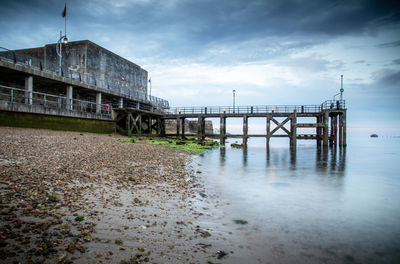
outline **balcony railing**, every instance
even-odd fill
[[[59,96],[37,92],[5,86],[0,85],[0,101],[7,103],[8,106],[19,105],[23,104],[26,105],[36,105],[41,106],[45,108],[56,109],[60,109],[72,111],[91,113],[99,115],[103,117],[111,118],[112,114],[112,104],[97,104],[92,102],[75,99],[71,99],[63,96]]]
[[[45,72],[49,74],[57,74],[56,72],[45,70],[42,62],[39,58],[32,57],[26,54],[16,53],[13,51],[2,48],[0,50],[0,60],[6,61],[15,64],[31,68]],[[117,92],[140,102],[152,104],[161,108],[169,108],[169,101],[153,96],[149,95],[146,93],[138,90],[131,86],[118,86]],[[82,75],[80,72],[67,69],[66,71],[63,71],[62,76],[69,79],[85,83],[86,84],[96,86],[103,89],[110,89],[110,84],[107,80],[96,78],[95,75],[86,73]],[[1,51],[3,49],[6,51]]]

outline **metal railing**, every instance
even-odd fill
[[[72,111],[91,113],[95,114],[99,114],[103,116],[111,118],[112,114],[112,104],[97,104],[89,101],[85,101],[76,99],[71,99],[63,96],[59,96],[37,92],[16,88],[0,85],[0,101],[6,102],[11,106],[14,104],[35,105],[39,105],[45,108],[60,109]]]
[[[328,100],[322,103],[323,110],[324,109],[346,109],[345,100]]]
[[[289,113],[294,112],[295,109],[297,113],[317,113],[324,109],[345,109],[345,101],[344,100],[340,101],[326,101],[320,105],[275,105],[253,106],[238,106],[234,107],[230,106],[218,106],[196,107],[175,107],[169,109],[168,114],[211,114],[255,114],[278,113]]]
[[[14,51],[1,48],[6,51],[0,51],[0,60],[7,61],[21,66],[28,67],[45,72],[49,74],[56,74],[56,72],[45,70],[42,62],[39,58],[32,57],[26,54],[19,53],[15,53]],[[146,103],[150,103],[158,106],[164,108],[169,108],[169,101],[153,96],[149,95],[146,93],[138,90],[131,86],[118,86],[118,92],[123,95],[127,96],[139,101]],[[79,72],[68,69],[65,71],[63,71],[62,76],[69,79],[85,83],[86,84],[96,86],[100,88],[110,90],[110,81],[106,79],[102,79],[96,78],[95,74],[87,74],[89,73],[82,74]]]

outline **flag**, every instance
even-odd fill
[[[62,13],[62,17],[66,17],[66,11],[67,13],[66,7],[66,3],[64,9]]]

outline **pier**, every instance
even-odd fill
[[[184,121],[188,118],[197,118],[198,122],[198,130],[197,137],[199,141],[203,141],[206,137],[215,138],[219,138],[220,144],[224,144],[227,138],[243,138],[243,146],[247,145],[248,138],[253,137],[259,137],[266,138],[267,148],[272,138],[282,137],[290,139],[290,147],[295,148],[298,140],[316,140],[316,145],[346,147],[346,108],[344,100],[328,100],[319,105],[281,105],[222,107],[181,107],[171,108],[163,119],[176,119],[176,134],[173,135],[179,138],[185,138]],[[266,126],[264,134],[249,134],[249,118],[266,118]],[[243,122],[243,132],[240,134],[228,134],[226,131],[226,122],[228,118],[242,118]],[[207,118],[219,118],[220,122],[220,135],[206,134],[204,125]],[[315,129],[313,133],[299,133],[301,128],[308,128]],[[312,118],[314,122],[299,122],[298,119],[303,117]]]

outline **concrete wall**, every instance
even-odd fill
[[[108,50],[103,48],[88,40],[71,42],[62,45],[62,65],[64,76],[71,77],[75,79],[80,78],[87,83],[118,92],[130,95],[137,91],[147,94],[147,85],[148,75],[147,71],[143,69],[139,66],[119,56]],[[56,51],[56,44],[49,44],[44,47],[20,50],[16,50],[17,58],[29,61],[34,66],[38,67],[42,64],[43,69],[58,73],[59,65],[59,58]]]
[[[83,132],[102,133],[115,133],[115,121],[108,121],[89,119],[83,119],[67,117],[56,116],[52,116],[36,114],[15,112],[4,111],[0,111],[0,126],[22,127],[33,128],[39,128],[56,130],[77,131]]]

